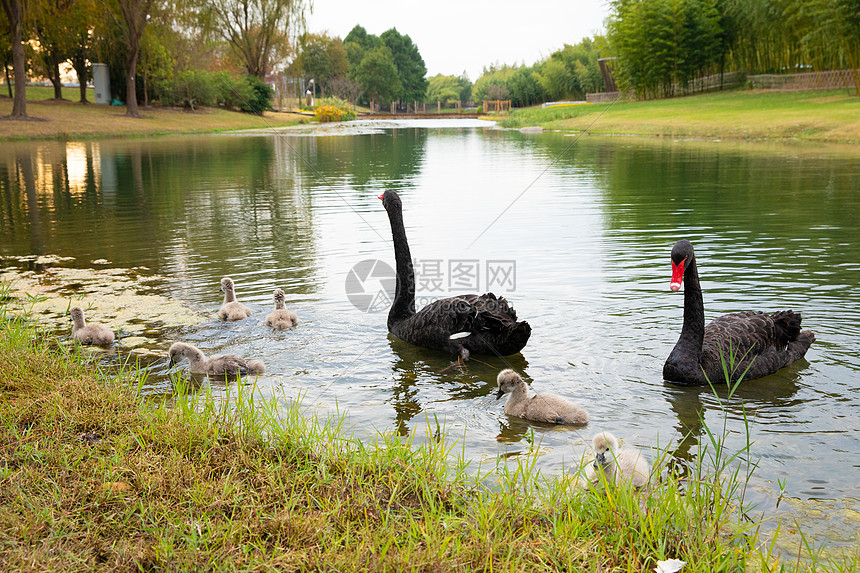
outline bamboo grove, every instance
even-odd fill
[[[691,79],[735,70],[751,74],[801,72],[860,68],[860,0],[612,0],[607,25],[608,55],[617,57],[614,72],[620,87],[632,89],[639,97],[660,97],[688,91]],[[860,79],[855,71],[855,84],[860,95]]]

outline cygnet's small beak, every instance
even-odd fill
[[[169,361],[168,369],[169,367],[169,369],[173,367],[177,363],[171,357]]]
[[[497,400],[501,398],[504,394],[504,391],[500,388],[499,388],[496,394],[496,398]]]
[[[601,453],[596,455],[596,458],[595,463],[600,465],[601,466],[605,466],[606,464],[605,453]]]

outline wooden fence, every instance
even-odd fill
[[[751,88],[757,89],[779,91],[795,91],[820,90],[846,88],[855,88],[855,75],[860,74],[860,70],[838,70],[815,72],[807,72],[791,74],[767,74],[748,76]]]
[[[684,87],[679,84],[674,84],[669,92],[678,95],[732,88],[742,85],[746,77],[745,72],[730,72],[721,74],[713,74],[688,81]],[[631,101],[638,99],[660,99],[652,97],[637,98],[636,94],[629,92],[612,91],[586,94],[586,101],[590,103],[608,103],[614,101],[623,96],[623,100]]]
[[[413,114],[442,113],[458,113],[465,110],[476,111],[475,103],[471,102],[462,102],[457,100],[444,103],[438,101],[434,103],[418,102],[392,102],[390,105],[390,114]]]
[[[773,91],[798,91],[840,89],[855,89],[860,82],[860,70],[838,70],[815,72],[806,72],[790,74],[773,74],[747,75],[743,72],[732,72],[720,75],[716,74],[689,81],[686,90],[682,92],[678,85],[674,86],[676,94],[685,93],[691,93],[738,87],[746,82],[750,88]],[[586,101],[593,103],[606,103],[614,101],[620,97],[623,92],[613,91],[586,94]],[[637,99],[634,95],[629,95],[626,99],[630,100]]]
[[[511,100],[491,100],[489,101],[483,101],[483,113],[487,114],[486,113],[494,111],[511,111]]]

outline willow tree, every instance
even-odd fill
[[[114,17],[121,25],[126,44],[125,74],[127,109],[126,115],[130,117],[140,117],[137,99],[136,83],[137,65],[139,56],[141,40],[154,0],[116,0],[121,12],[122,19]]]
[[[305,0],[202,0],[204,9],[215,29],[230,46],[236,55],[242,62],[248,73],[262,79],[271,69],[272,60],[279,56],[284,56],[289,46],[289,42],[305,25]]]
[[[27,6],[27,0],[1,0],[9,27],[9,32],[12,46],[15,87],[12,113],[9,117],[13,119],[27,119],[25,90],[26,88],[26,57],[23,44],[23,29],[25,14]]]

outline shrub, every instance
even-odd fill
[[[271,109],[271,100],[274,90],[257,77],[247,75],[235,78],[225,71],[213,73],[200,70],[186,70],[175,74],[159,83],[160,98],[163,105],[181,105],[193,109],[198,106],[222,106],[228,109],[257,113]]]
[[[248,111],[249,107],[248,103],[253,97],[249,84],[240,79],[238,80],[225,71],[214,73],[214,82],[217,87],[219,103],[228,109]]]
[[[176,94],[184,107],[193,109],[197,106],[210,106],[217,105],[217,93],[210,74],[204,71],[198,70],[188,70],[177,74],[176,81]]]
[[[355,119],[356,115],[348,102],[336,97],[320,99],[318,105],[314,108],[314,113],[318,121],[322,123],[329,122],[337,122]]]
[[[178,72],[160,82],[158,88],[162,105],[180,105],[184,107],[193,109],[199,106],[211,106],[217,104],[217,90],[210,73],[199,70],[188,70]]]
[[[262,113],[263,111],[272,109],[271,103],[274,93],[274,89],[255,76],[246,75],[242,81],[248,86],[250,97],[244,101],[244,105],[239,107],[243,111],[254,113]]]

